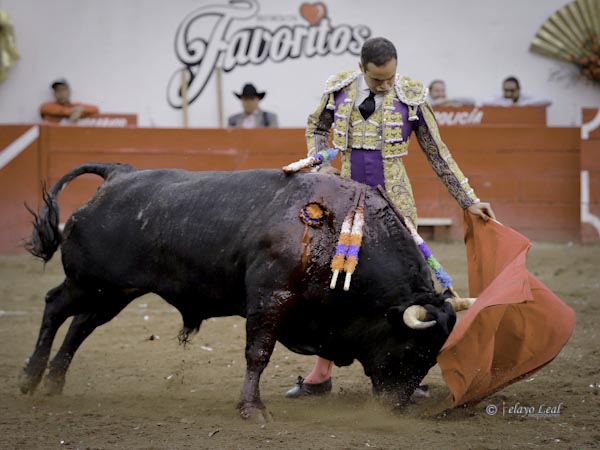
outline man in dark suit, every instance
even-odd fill
[[[243,112],[229,117],[228,122],[228,126],[233,127],[248,128],[271,127],[278,128],[278,122],[277,115],[273,113],[261,110],[258,103],[265,97],[266,92],[258,92],[253,84],[248,83],[244,85],[241,93],[233,93],[242,101]]]

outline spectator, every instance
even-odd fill
[[[70,99],[71,93],[70,87],[68,83],[65,79],[60,79],[55,81],[51,85],[56,101],[42,104],[40,108],[40,114],[43,120],[54,122],[67,122],[74,123],[81,118],[90,116],[99,112],[98,108],[93,105],[78,103],[72,103]]]
[[[248,83],[244,85],[240,94],[234,92],[235,96],[242,101],[243,112],[229,117],[228,122],[228,126],[246,128],[272,127],[274,128],[278,127],[278,119],[276,114],[270,112],[264,111],[259,108],[259,103],[265,96],[267,92],[258,92],[253,84]]]
[[[521,89],[519,81],[515,76],[509,76],[503,82],[503,96],[484,101],[482,105],[495,106],[547,106],[551,104],[551,100],[540,98],[536,98],[532,96],[521,93]]]
[[[443,80],[436,79],[431,82],[429,86],[429,93],[427,99],[430,105],[434,107],[437,106],[456,106],[475,105],[475,100],[468,98],[448,98],[446,94],[446,86]]]

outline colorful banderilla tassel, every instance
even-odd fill
[[[348,292],[350,286],[351,278],[357,266],[359,257],[358,257],[363,235],[364,217],[364,207],[365,191],[362,190],[358,199],[358,205],[354,210],[349,212],[344,220],[336,248],[336,253],[332,259],[331,268],[333,272],[330,288],[335,290],[338,276],[341,270],[346,271],[346,276],[343,289]]]
[[[436,277],[444,289],[449,289],[454,296],[458,298],[458,295],[452,287],[452,278],[446,273],[441,265],[433,255],[427,245],[417,231],[415,226],[409,218],[404,216],[389,198],[381,185],[377,185],[377,189],[385,200],[410,233],[414,241],[419,248],[429,266],[433,271]]]
[[[344,269],[344,266],[346,255],[350,246],[351,234],[354,214],[351,210],[344,220],[336,248],[336,252],[331,263],[331,267],[333,274],[330,286],[331,289],[335,289],[339,273]]]
[[[445,289],[452,288],[452,279],[445,271],[442,266],[432,254],[429,248],[417,231],[410,219],[405,218],[405,224],[410,233],[430,267],[434,273],[440,284]]]
[[[333,160],[337,156],[338,150],[331,148],[317,152],[315,155],[300,160],[283,167],[282,170],[286,173],[294,173],[299,171],[305,168],[313,167]]]
[[[347,292],[349,289],[352,275],[355,270],[358,263],[358,257],[363,235],[362,231],[364,223],[364,214],[363,207],[359,205],[356,209],[352,226],[352,229],[350,237],[350,244],[348,249],[344,266],[344,271],[347,272],[343,289]]]

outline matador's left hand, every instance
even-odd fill
[[[490,218],[496,220],[495,215],[491,207],[490,203],[484,202],[480,202],[472,205],[466,210],[480,217],[487,222]]]

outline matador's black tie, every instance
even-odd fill
[[[375,109],[375,98],[374,100],[375,93],[370,90],[369,96],[360,104],[358,108],[364,120],[367,120],[373,113]]]

